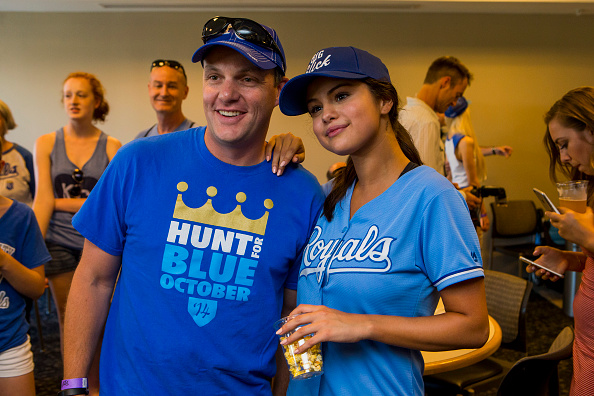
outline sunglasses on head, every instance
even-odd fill
[[[68,192],[69,196],[73,198],[80,197],[80,196],[82,192],[82,183],[84,179],[84,175],[83,171],[78,168],[75,168],[71,176],[75,184]]]
[[[207,21],[203,28],[202,37],[203,42],[205,43],[212,38],[220,35],[226,33],[226,29],[230,24],[236,36],[247,41],[272,50],[280,56],[283,66],[286,70],[286,65],[284,57],[279,47],[269,32],[257,22],[246,18],[232,18],[220,16],[211,19]]]
[[[178,71],[181,71],[185,78],[187,79],[186,75],[185,70],[182,65],[178,62],[174,60],[164,60],[160,59],[152,62],[151,69],[150,68],[151,71],[155,68],[167,66],[172,68]]]

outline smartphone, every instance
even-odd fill
[[[537,267],[545,270],[561,278],[565,278],[563,277],[565,276],[552,270],[540,264],[526,258],[522,256],[518,257],[525,263],[533,265]]]
[[[536,188],[533,188],[534,193],[536,194],[541,203],[547,211],[554,212],[558,214],[560,214],[559,210],[558,210],[552,202],[545,193],[540,190]]]

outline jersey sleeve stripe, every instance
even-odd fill
[[[434,283],[434,286],[437,287],[441,284],[445,282],[452,283],[447,281],[457,277],[463,277],[469,279],[475,277],[484,276],[484,271],[482,267],[474,267],[476,268],[465,269],[445,276],[440,279]],[[475,276],[467,276],[473,274]]]

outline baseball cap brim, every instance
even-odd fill
[[[224,46],[236,50],[258,67],[265,70],[274,69],[276,66],[283,70],[282,63],[279,57],[274,55],[273,50],[268,50],[275,59],[274,59],[264,53],[264,49],[260,48],[253,44],[245,40],[239,41],[229,41],[227,38],[233,33],[229,33],[213,38],[196,50],[192,57],[192,63],[202,62],[210,49],[214,46]]]
[[[327,72],[316,72],[297,76],[288,81],[284,86],[281,92],[279,100],[279,107],[282,113],[288,116],[297,116],[308,112],[306,100],[307,91],[308,87],[313,80],[318,77],[324,77],[350,79],[363,79],[369,76],[358,73],[343,71],[329,71]]]

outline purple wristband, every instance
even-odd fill
[[[61,385],[61,390],[65,390],[75,388],[88,388],[88,382],[87,378],[77,378],[73,379],[68,379],[62,380]]]

